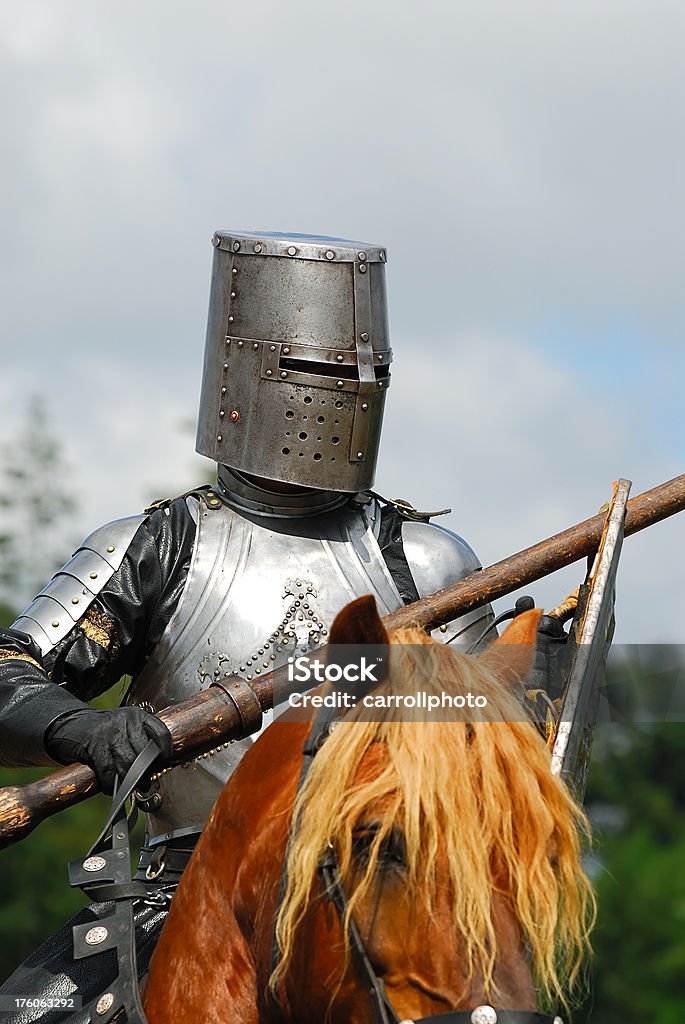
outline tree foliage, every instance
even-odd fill
[[[64,560],[65,532],[63,525],[75,511],[76,504],[66,485],[68,473],[59,440],[55,437],[43,399],[35,397],[29,400],[24,423],[17,437],[0,447],[0,594],[6,610],[23,606],[42,586]]]
[[[86,903],[85,896],[68,886],[67,867],[69,861],[82,857],[98,834],[107,814],[109,802],[105,797],[97,797],[88,802],[63,812],[43,823],[27,838],[17,845],[0,852],[0,981],[5,979],[38,945],[56,931]],[[0,769],[0,786],[22,785],[45,774],[45,769],[29,770]]]
[[[596,831],[596,888],[599,906],[599,916],[593,944],[596,956],[593,998],[585,1007],[585,1020],[619,1024],[681,1024],[685,1017],[685,732],[684,724],[664,722],[647,726],[607,724],[598,731],[586,800]]]
[[[79,890],[71,889],[68,884],[67,866],[70,861],[82,858],[98,834],[109,812],[110,800],[103,796],[98,796],[42,822],[29,836],[18,844],[0,852],[0,983],[41,943],[56,931],[83,906],[86,900]],[[46,769],[0,769],[0,787],[24,785],[46,774]],[[102,709],[119,705],[126,685],[125,681],[92,703]],[[0,626],[10,624],[16,615],[6,608],[0,619]],[[133,837],[134,845],[141,842],[142,832],[139,825]]]
[[[10,626],[18,613],[66,559],[65,538],[71,535],[70,524],[77,507],[68,487],[69,476],[60,440],[56,437],[43,400],[34,397],[27,406],[25,422],[16,438],[0,447],[0,626]],[[83,855],[105,819],[109,802],[100,796],[41,824],[25,841],[0,853],[0,979],[4,979],[36,946],[56,930],[85,903],[83,895],[67,886],[67,862]],[[23,770],[0,769],[0,786],[23,785],[45,774],[45,769]],[[99,706],[116,706],[121,696],[116,692],[101,699]]]

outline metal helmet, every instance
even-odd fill
[[[380,246],[327,237],[274,233],[217,231],[213,237],[214,257],[196,449],[200,454],[240,471],[268,479],[319,489],[355,492],[373,484],[391,356],[389,343],[385,279],[386,250]]]

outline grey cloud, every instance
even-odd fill
[[[387,240],[395,270],[397,315],[417,329],[443,329],[456,323],[546,316],[552,308],[621,309],[652,321],[675,316],[681,307],[675,267],[682,252],[683,137],[675,120],[683,91],[680,52],[684,16],[678,3],[603,3],[545,4],[501,2],[409,5],[351,3],[339,9],[296,0],[285,5],[274,1],[241,6],[210,3],[186,5],[126,2],[105,10],[84,4],[9,6],[16,31],[6,34],[5,48],[17,102],[12,125],[17,132],[3,176],[24,195],[21,218],[14,214],[16,282],[24,278],[29,245],[53,264],[44,294],[63,310],[75,283],[95,268],[99,277],[81,298],[83,314],[95,316],[122,282],[127,310],[144,316],[147,301],[173,292],[176,309],[187,300],[186,282],[202,291],[198,270],[207,233],[221,222],[323,228]]]
[[[621,475],[633,480],[633,496],[680,473],[683,468],[661,450],[644,448],[640,424],[629,407],[619,413],[596,401],[582,376],[560,370],[518,338],[470,336],[453,339],[455,354],[449,359],[405,351],[395,373],[388,400],[385,445],[382,450],[377,488],[387,494],[405,496],[433,510],[451,505],[454,513],[441,522],[465,536],[487,565],[593,515],[611,494],[611,482]],[[625,642],[650,642],[657,636],[674,642],[681,634],[685,603],[680,574],[683,523],[677,520],[653,526],[640,536],[626,539],[619,589],[617,638]],[[552,607],[580,582],[583,566],[576,566],[527,588],[541,605]]]
[[[331,5],[305,0],[259,0],[241,5],[218,2],[94,5],[81,0],[6,0],[0,32],[0,85],[12,101],[0,137],[2,360],[0,428],[8,436],[20,413],[19,391],[50,393],[57,426],[80,468],[86,528],[147,501],[144,485],[185,483],[201,469],[175,423],[194,412],[200,372],[213,228],[228,226],[324,231],[388,244],[392,328],[397,356],[379,483],[428,505],[456,504],[452,524],[468,536],[488,561],[590,513],[618,471],[634,478],[637,491],[675,473],[683,450],[676,344],[682,337],[683,177],[685,144],[677,119],[683,100],[682,44],[685,15],[678,0],[613,0],[425,2],[420,6],[381,0]],[[667,527],[657,528],[631,578],[633,622],[641,616],[640,572],[668,563]],[[632,348],[574,348],[574,330],[598,341],[618,323],[630,329]],[[653,613],[675,632],[679,583],[669,577]],[[651,364],[648,373],[616,374],[611,363],[639,362],[638,355]],[[540,340],[561,323],[567,332],[563,344]]]

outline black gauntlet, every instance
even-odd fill
[[[92,768],[103,792],[112,794],[115,777],[122,778],[151,739],[156,741],[162,755],[160,761],[168,764],[172,758],[173,747],[171,734],[162,721],[138,707],[132,706],[108,711],[100,711],[87,707],[68,713],[52,723],[46,732],[46,749],[61,764],[80,762]]]
[[[0,766],[12,767],[54,766],[55,762],[45,749],[44,735],[49,725],[63,714],[84,707],[83,703],[63,688],[52,683],[48,678],[43,667],[40,649],[29,635],[14,629],[2,629],[0,633],[0,691],[4,712],[0,719]]]
[[[538,629],[534,665],[529,675],[527,685],[529,689],[535,690],[540,689],[545,691],[553,701],[563,693],[566,646],[568,637],[561,623],[554,617],[543,614]]]

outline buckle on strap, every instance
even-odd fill
[[[160,875],[161,875],[165,868],[165,855],[166,849],[162,846],[159,850],[154,853],[151,861],[147,866],[145,872],[145,878],[148,880],[154,880]]]

